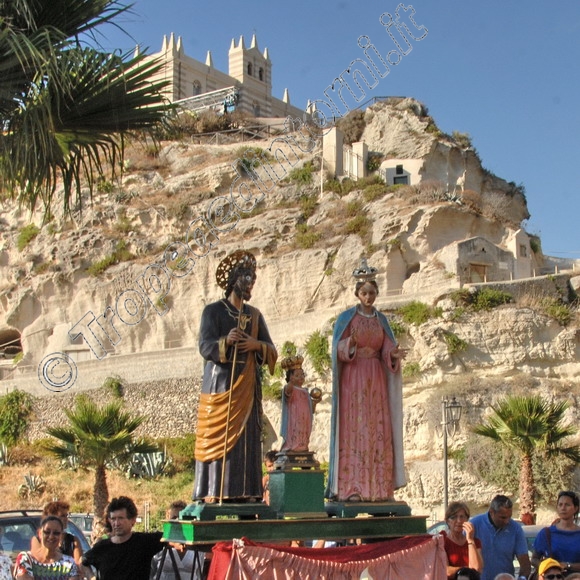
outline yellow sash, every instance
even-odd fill
[[[195,459],[204,462],[213,461],[224,457],[224,439],[226,444],[226,453],[229,453],[243,432],[254,402],[255,375],[256,361],[255,353],[249,352],[247,356],[246,364],[232,386],[230,420],[227,426],[227,417],[230,392],[211,394],[201,393],[199,404],[198,418],[195,453]],[[252,316],[251,336],[257,339],[258,331],[258,310],[249,306]]]

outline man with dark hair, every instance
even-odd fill
[[[470,520],[475,529],[476,537],[482,542],[483,567],[482,580],[493,580],[501,572],[514,573],[513,561],[514,557],[519,561],[520,567],[519,578],[527,578],[531,571],[531,565],[528,552],[527,542],[521,526],[512,519],[512,513],[513,503],[509,498],[503,495],[496,495],[491,502],[488,512],[478,515]]]
[[[132,531],[137,519],[137,509],[133,500],[125,496],[121,496],[112,500],[107,507],[106,512],[111,528],[110,538],[99,541],[88,551],[84,554],[82,562],[85,567],[92,566],[98,570],[100,580],[148,580],[151,567],[151,558],[165,546],[161,541],[162,532],[144,533]]]

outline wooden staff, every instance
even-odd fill
[[[232,368],[229,393],[226,423],[226,427],[224,437],[224,447],[222,461],[222,465],[220,487],[220,493],[219,502],[221,506],[223,502],[223,496],[225,473],[227,450],[227,442],[231,411],[231,407],[233,387],[235,380],[237,359],[238,347],[238,341],[235,342],[234,348]],[[243,298],[243,291],[240,300],[240,304],[236,329],[240,329],[244,303]]]

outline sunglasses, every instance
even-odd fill
[[[547,574],[549,575],[544,575],[544,578],[548,580],[561,580],[565,577],[561,574]]]
[[[43,530],[43,534],[47,536],[59,536],[63,533],[61,531],[51,530]]]

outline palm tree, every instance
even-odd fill
[[[543,454],[547,456],[563,455],[576,462],[580,461],[580,448],[576,445],[571,445],[566,441],[577,432],[577,428],[563,424],[564,415],[569,406],[567,402],[549,402],[538,396],[521,396],[513,395],[500,400],[496,405],[492,405],[493,414],[484,422],[473,429],[476,434],[490,438],[507,447],[518,455],[521,463],[519,484],[520,506],[520,515],[530,514],[535,519],[535,500],[536,490],[532,465],[532,459],[535,454]]]
[[[151,83],[150,78],[159,68],[158,62],[144,62],[145,55],[115,55],[95,48],[97,28],[113,20],[129,8],[115,0],[0,0],[0,123],[0,186],[12,197],[32,210],[41,202],[46,215],[50,215],[58,183],[63,185],[62,207],[65,213],[71,211],[71,199],[80,206],[82,185],[86,185],[91,194],[99,179],[108,173],[113,179],[122,164],[126,132],[153,129],[163,118],[167,108],[161,93],[165,82]]]
[[[74,408],[64,410],[69,422],[68,426],[48,428],[47,433],[59,440],[59,443],[47,444],[47,449],[59,459],[68,461],[80,467],[95,470],[95,478],[93,492],[93,503],[95,519],[103,523],[106,506],[109,500],[107,481],[107,468],[111,465],[122,465],[135,453],[147,453],[158,451],[156,446],[135,437],[134,431],[143,423],[144,417],[132,415],[122,409],[122,402],[113,402],[99,408],[89,397],[78,397]]]

